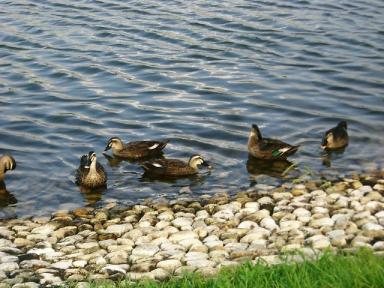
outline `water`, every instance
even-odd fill
[[[192,196],[226,190],[234,192],[258,182],[278,181],[272,176],[255,176],[248,173],[246,143],[251,124],[257,122],[265,136],[303,145],[299,152],[290,159],[299,164],[299,170],[330,171],[345,173],[383,165],[384,139],[384,81],[384,3],[380,1],[222,1],[107,1],[48,1],[0,1],[0,154],[10,153],[17,159],[17,170],[9,172],[6,177],[7,189],[13,198],[0,209],[1,217],[45,214],[58,209],[70,209],[91,203],[101,204],[113,200],[130,203],[146,199],[179,197],[179,189],[189,186]],[[101,153],[111,136],[118,136],[127,141],[164,138],[172,140],[165,150],[166,157],[187,159],[192,153],[200,153],[213,164],[214,170],[198,177],[170,182],[154,181],[141,178],[142,170],[136,163],[108,161]],[[108,189],[99,195],[83,194],[74,183],[74,173],[81,155],[91,150],[96,151],[109,176]],[[336,124],[341,119],[348,120],[351,143],[343,154],[332,155],[330,167],[324,166],[319,146],[323,132]],[[256,166],[252,173],[263,173]]]

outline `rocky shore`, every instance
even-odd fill
[[[206,275],[214,275],[220,267],[247,261],[262,261],[267,264],[275,264],[281,261],[281,253],[294,252],[293,259],[299,254],[311,257],[323,249],[355,249],[359,247],[367,247],[379,252],[384,251],[384,177],[352,177],[335,181],[309,181],[299,184],[286,183],[278,187],[259,184],[245,192],[240,192],[231,197],[224,193],[213,196],[208,195],[193,199],[182,199],[161,203],[146,203],[129,207],[124,207],[113,203],[98,209],[86,207],[70,211],[60,211],[49,217],[35,217],[24,219],[0,220],[0,287],[40,287],[61,285],[64,281],[79,282],[79,287],[86,281],[104,279],[113,281],[125,278],[137,280],[145,277],[162,281],[173,275],[180,275],[184,270],[197,271]]]

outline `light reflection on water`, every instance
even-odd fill
[[[234,1],[179,3],[167,1],[66,1],[62,4],[51,1],[7,1],[0,3],[0,154],[11,153],[18,162],[17,170],[7,174],[7,189],[18,201],[1,210],[0,215],[16,215],[42,214],[59,209],[72,209],[88,202],[116,200],[129,203],[149,198],[178,196],[181,188],[189,185],[193,194],[215,193],[224,189],[233,192],[252,184],[256,174],[265,172],[264,165],[249,166],[246,148],[247,135],[252,123],[258,123],[264,135],[303,146],[291,160],[298,164],[299,171],[305,167],[318,171],[344,172],[359,171],[382,165],[384,120],[383,89],[384,5],[379,1],[351,3],[347,1],[338,2]],[[212,173],[193,180],[187,179],[171,182],[149,181],[141,177],[142,171],[138,164],[123,161],[115,165],[100,155],[107,141],[111,136],[118,136],[127,141],[166,138],[172,140],[165,150],[166,157],[187,159],[191,154],[199,153],[215,164]],[[108,189],[99,195],[85,195],[74,184],[74,173],[81,155],[95,149],[109,176]],[[336,124],[340,118],[348,120],[351,143],[344,153],[325,158],[319,147],[323,132]],[[259,177],[257,181],[276,182],[274,177]]]

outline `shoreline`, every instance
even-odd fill
[[[28,282],[29,288],[41,285],[58,285],[64,281],[119,280],[128,277],[133,280],[145,278],[164,280],[173,275],[181,275],[185,270],[196,271],[205,275],[215,275],[221,267],[249,261],[264,261],[268,264],[276,264],[284,253],[299,253],[310,258],[325,249],[356,249],[366,247],[378,252],[384,251],[384,176],[381,171],[376,177],[363,175],[341,180],[306,180],[299,184],[288,182],[275,186],[260,184],[231,196],[226,193],[215,195],[204,195],[197,198],[185,198],[157,203],[146,201],[139,205],[127,206],[111,203],[99,208],[83,207],[70,212],[60,211],[48,216],[8,219],[0,220],[0,287],[9,287]]]

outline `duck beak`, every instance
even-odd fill
[[[110,149],[112,148],[108,145],[110,144],[108,143],[104,150],[104,152],[109,150]]]
[[[85,169],[89,169],[90,167],[91,161],[90,157],[87,157],[86,161],[87,160],[85,165],[84,166]]]
[[[202,166],[207,167],[207,169],[211,169],[213,167],[206,161],[205,160],[202,164]]]

